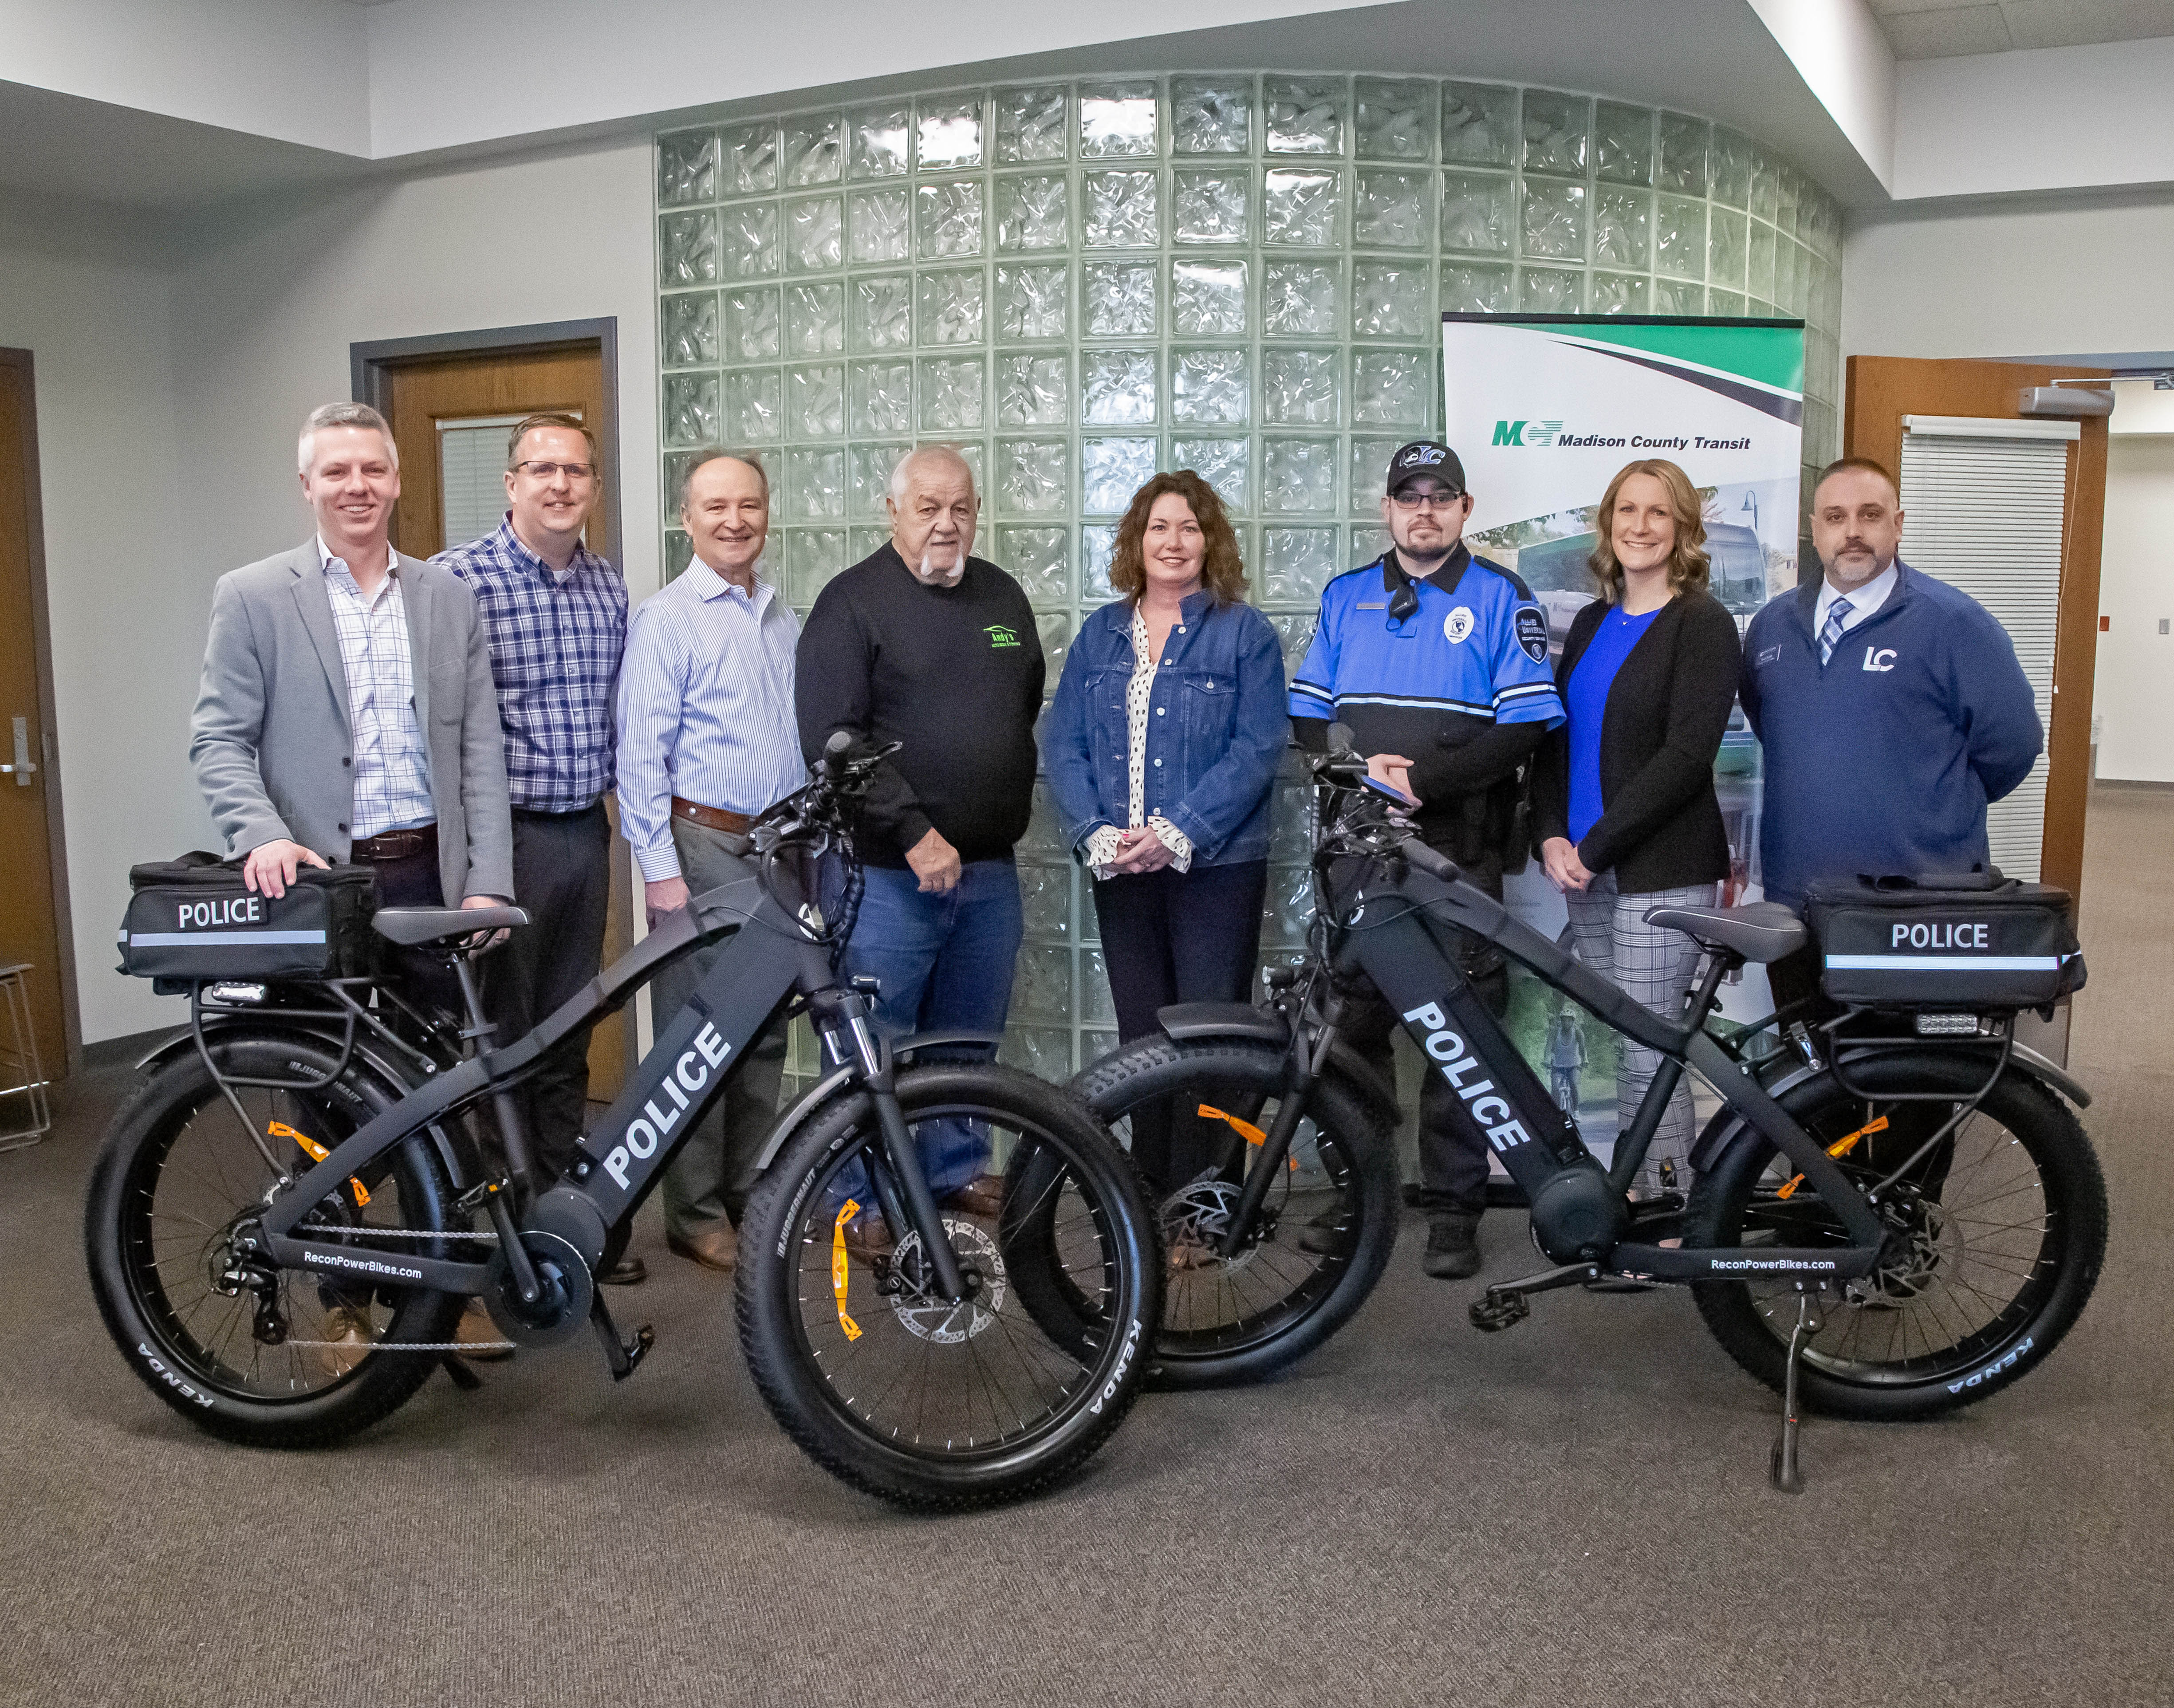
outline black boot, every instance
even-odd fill
[[[1471,1277],[1479,1271],[1483,1261],[1476,1238],[1480,1213],[1453,1210],[1437,1210],[1430,1213],[1429,1237],[1423,1264],[1425,1274],[1439,1279],[1458,1279]]]

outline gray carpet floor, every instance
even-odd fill
[[[399,1414],[340,1449],[300,1455],[247,1451],[197,1435],[138,1385],[98,1324],[79,1256],[83,1181],[125,1074],[79,1079],[51,1142],[0,1164],[0,1704],[579,1704],[1449,1703],[1565,1705],[2149,1704],[2174,1700],[2167,1589],[2174,1557],[2174,1167],[2166,1131],[2174,1003],[2174,792],[2100,789],[2094,803],[2083,931],[2093,977],[2076,1006],[2072,1066],[2100,1095],[2085,1120],[2105,1159],[2114,1211],[2112,1251],[2094,1304],[2051,1361],[2016,1389],[1946,1421],[1907,1427],[1810,1423],[1802,1499],[1766,1486],[1777,1404],[1710,1342],[1685,1295],[1548,1295],[1515,1332],[1483,1338],[1463,1320],[1474,1284],[1427,1282],[1409,1226],[1389,1277],[1349,1330],[1283,1380],[1249,1392],[1147,1398],[1079,1479],[1036,1503],[957,1520],[909,1520],[853,1495],[800,1457],[762,1410],[731,1333],[727,1286],[668,1257],[652,1220],[636,1236],[655,1273],[620,1314],[657,1325],[658,1349],[631,1382],[614,1389],[589,1341],[492,1367],[475,1395],[437,1378]],[[1490,1277],[1533,1267],[1520,1217],[1497,1213],[1485,1229]]]

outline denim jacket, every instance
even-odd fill
[[[1290,733],[1279,635],[1265,617],[1246,604],[1219,605],[1203,590],[1186,598],[1158,669],[1147,725],[1143,818],[1160,813],[1192,842],[1194,867],[1264,859],[1269,846],[1271,785]],[[1129,789],[1127,689],[1134,668],[1131,602],[1120,599],[1087,618],[1068,653],[1057,690],[1041,727],[1042,758],[1067,843],[1076,853],[1096,829],[1127,825]]]

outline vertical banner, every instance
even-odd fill
[[[1462,459],[1475,505],[1464,534],[1474,552],[1512,568],[1548,609],[1551,653],[1558,657],[1572,617],[1598,592],[1589,566],[1599,503],[1609,481],[1628,462],[1663,458],[1679,465],[1701,495],[1713,592],[1744,626],[1769,597],[1796,586],[1804,361],[1801,320],[1444,314],[1445,439]],[[1558,1013],[1553,996],[1534,983],[1520,989],[1512,1015],[1512,1031],[1534,1064],[1550,1073],[1588,1138],[1606,1148],[1614,1124],[1613,1057],[1598,1023]],[[1733,868],[1724,905],[1757,897],[1760,751],[1739,710],[1716,763],[1716,786],[1730,836]],[[1567,922],[1562,902],[1534,862],[1506,887],[1513,911],[1553,936]],[[1741,1021],[1766,1014],[1764,976],[1747,968],[1744,985],[1728,993],[1723,1010]]]

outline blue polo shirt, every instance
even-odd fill
[[[1565,714],[1549,665],[1546,614],[1522,581],[1506,568],[1472,555],[1463,543],[1432,576],[1409,579],[1390,554],[1336,578],[1324,590],[1315,635],[1291,684],[1289,710],[1294,717],[1343,721],[1355,730],[1361,752],[1419,751],[1425,743],[1441,738],[1445,722],[1562,724]],[[1387,608],[1398,586],[1408,580],[1419,597],[1417,611],[1393,620]]]

